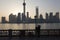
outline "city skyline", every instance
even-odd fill
[[[54,12],[59,12],[59,5],[56,4],[59,4],[60,1],[59,0],[55,1],[57,0],[50,0],[52,1],[48,0],[44,1],[45,0],[36,0],[38,1],[34,0],[36,1],[32,0],[28,0],[30,1],[26,0],[26,12],[29,12],[29,14],[33,19],[36,13],[35,12],[36,5],[37,6],[39,7],[39,14],[40,14],[44,15],[42,16],[45,17],[45,13],[48,12],[48,13],[52,12],[56,13]],[[10,0],[9,1],[7,0],[3,1],[5,0],[0,0],[1,1],[0,4],[1,2],[0,7],[1,5],[0,9],[1,7],[0,13],[1,17],[0,15],[0,20],[2,16],[6,16],[7,18],[8,21],[8,16],[11,12],[12,13],[17,15],[18,12],[21,12],[22,14],[23,10],[23,0],[12,0],[14,1]],[[51,3],[50,4],[50,2],[51,2]],[[9,6],[9,4],[10,4],[10,5]],[[48,5],[48,6],[47,7],[47,5]],[[46,9],[46,10],[45,11],[45,9]],[[5,12],[4,13],[4,11],[5,11]]]
[[[24,13],[20,14],[22,13],[18,13],[18,17],[17,15],[13,15],[13,13],[12,13],[8,16],[9,18],[8,22],[6,19],[7,18],[2,16],[1,19],[1,23],[60,23],[59,12],[56,12],[55,16],[54,14],[53,16],[53,12],[48,13],[50,14],[46,13],[45,15],[45,19],[44,19],[42,14],[39,15],[38,9],[39,10],[37,6],[36,11],[36,15],[35,15],[33,20],[30,16],[29,18],[29,13],[28,11],[26,16]]]

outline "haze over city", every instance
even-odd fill
[[[39,8],[39,14],[42,14],[45,19],[45,13],[48,12],[48,13],[53,12],[55,15],[55,12],[59,12],[60,11],[59,7],[60,9],[60,5],[58,4],[60,4],[60,0],[26,0],[26,13],[28,10],[29,14],[29,17],[30,15],[33,19],[35,14],[36,14],[35,9],[37,5]],[[16,13],[16,16],[18,12],[22,13],[23,11],[23,3],[22,5],[23,1],[24,0],[0,0],[0,21],[2,16],[6,16],[7,21],[8,19],[9,14],[13,13],[15,15]]]
[[[60,14],[60,8],[59,10],[60,6],[59,3],[60,5],[60,0],[0,0],[0,39],[5,40],[26,40],[24,39],[29,40],[43,40],[41,39],[46,40],[52,40],[50,39],[55,40],[56,40],[60,39],[60,16],[59,18]]]

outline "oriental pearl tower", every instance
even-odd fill
[[[23,10],[25,16],[25,7],[26,5],[25,0],[24,0],[23,5]]]
[[[24,0],[23,5],[23,19],[25,22],[26,16],[25,14],[26,6],[25,0]]]

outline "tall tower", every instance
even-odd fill
[[[23,12],[25,16],[25,7],[26,5],[25,0],[24,0],[23,5]]]
[[[24,23],[26,19],[25,11],[25,7],[26,5],[25,0],[24,0],[23,5],[23,19],[22,17],[23,21]]]
[[[36,9],[36,15],[38,19],[39,11],[38,13],[39,10],[37,6]]]

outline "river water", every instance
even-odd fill
[[[30,23],[28,24],[0,24],[0,30],[7,29],[35,29],[35,24],[33,22],[32,24]],[[37,25],[41,25],[41,29],[60,29],[60,23],[42,23]]]

